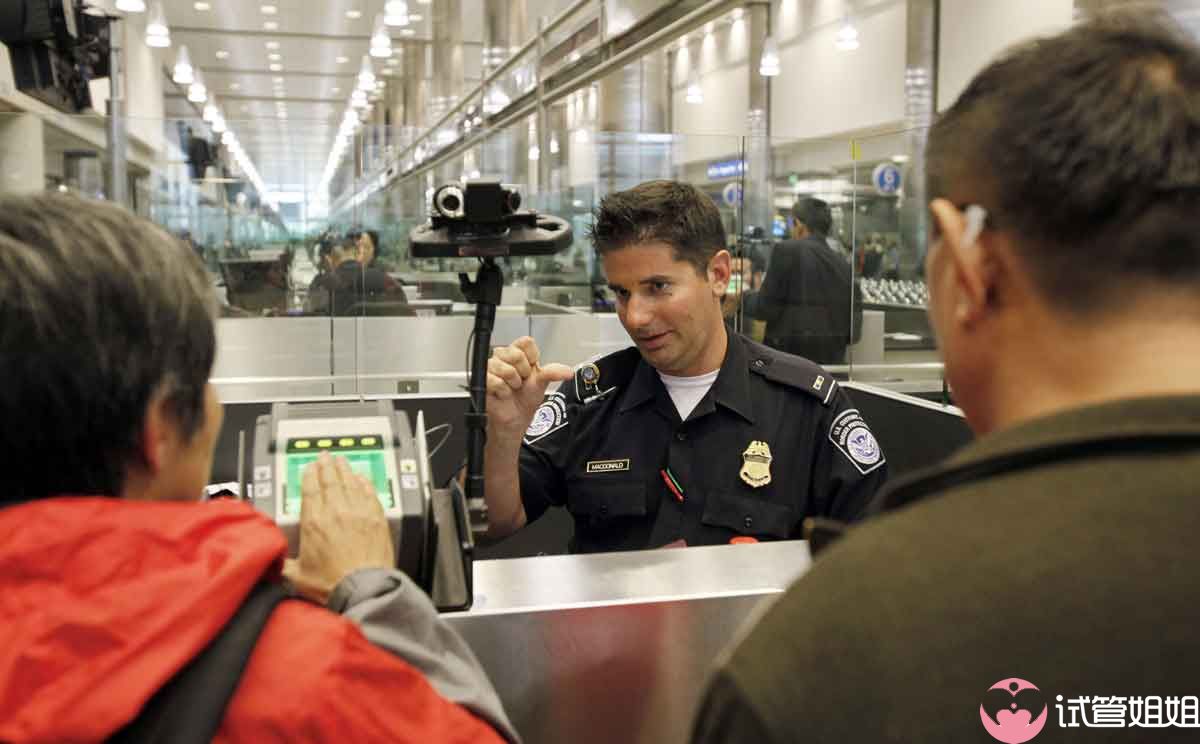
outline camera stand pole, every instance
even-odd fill
[[[487,506],[484,497],[484,478],[483,473],[486,424],[487,366],[491,350],[491,339],[497,307],[500,303],[504,277],[493,256],[484,257],[474,282],[465,274],[460,274],[460,284],[465,298],[476,305],[469,381],[470,406],[466,415],[467,437],[467,472],[465,493],[472,531],[477,535],[487,531]]]

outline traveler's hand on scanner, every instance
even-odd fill
[[[575,372],[569,366],[556,363],[540,366],[540,353],[535,341],[527,336],[518,339],[508,346],[496,348],[488,363],[487,388],[488,397],[487,410],[490,427],[494,428],[499,436],[519,439],[528,427],[537,409],[541,405],[548,385],[553,382],[570,380]]]
[[[395,568],[394,547],[384,512],[372,484],[365,478],[355,473],[343,457],[334,458],[323,451],[316,461],[304,470],[302,485],[299,556],[285,562],[284,573],[303,597],[324,604],[339,581],[354,571],[365,568]]]

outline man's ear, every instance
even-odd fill
[[[723,249],[716,252],[709,261],[707,269],[708,280],[716,297],[723,297],[732,273],[732,258],[728,250]]]
[[[143,462],[152,475],[165,468],[177,433],[175,418],[169,407],[167,395],[165,389],[160,387],[152,395],[147,405],[143,419],[139,447]]]
[[[971,240],[968,234],[966,215],[946,199],[935,199],[929,207],[941,239],[941,249],[945,255],[959,291],[958,303],[954,310],[954,316],[958,321],[969,322],[975,320],[986,307],[991,296],[994,271],[986,250],[982,246],[984,236],[980,235]]]

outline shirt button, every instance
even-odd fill
[[[753,524],[753,520],[751,516],[746,516],[744,519],[744,526],[748,529],[752,528]]]
[[[599,511],[601,515],[607,515],[609,510],[608,506],[606,505],[601,505]]]
[[[681,442],[686,441],[687,437],[686,432],[682,431],[678,431],[675,435],[676,440]]]

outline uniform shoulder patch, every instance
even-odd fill
[[[640,355],[635,346],[592,359],[577,366],[573,380],[575,397],[581,403],[586,404],[604,397],[627,384],[635,369]]]
[[[819,365],[804,358],[785,353],[757,343],[747,342],[746,347],[751,372],[758,374],[770,380],[807,393],[818,399],[825,406],[829,406],[834,399],[834,393],[837,386],[836,379]]]
[[[536,411],[524,437],[525,444],[531,444],[551,434],[568,425],[566,397],[557,391],[549,394]]]
[[[834,419],[829,430],[829,439],[840,452],[864,475],[878,468],[886,462],[885,458],[877,441],[857,409],[846,409]]]

